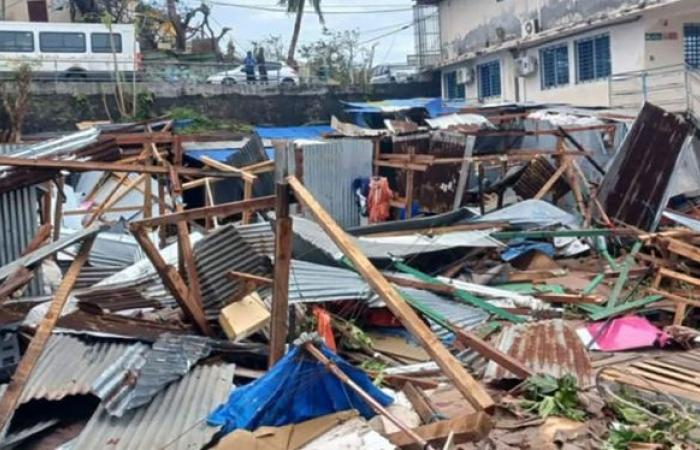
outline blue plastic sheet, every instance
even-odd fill
[[[284,127],[255,127],[256,133],[263,139],[293,140],[298,139],[319,140],[323,139],[323,135],[334,131],[335,130],[328,125],[310,125],[306,126]]]
[[[373,410],[356,394],[342,383],[319,362],[306,353],[302,347],[296,347],[283,358],[263,377],[250,384],[234,389],[231,393],[227,402],[215,409],[208,417],[209,425],[222,427],[225,434],[237,429],[254,430],[262,426],[281,426],[301,422],[343,410],[356,409],[364,417],[368,419],[374,416]],[[349,377],[384,407],[392,403],[393,399],[374,386],[368,376],[336,355],[321,343],[317,347]]]
[[[531,241],[520,239],[516,239],[509,241],[508,246],[501,254],[501,260],[508,262],[522,255],[531,251],[539,251],[551,257],[554,257],[555,249],[553,245],[547,242]]]

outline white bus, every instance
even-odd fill
[[[138,43],[135,38],[135,27],[131,24],[115,24],[111,26],[111,43],[109,28],[103,24],[77,23],[52,23],[0,21],[0,76],[6,77],[22,63],[28,63],[38,77],[47,76],[53,78],[92,79],[111,79],[115,70],[114,56],[116,53],[117,67],[120,72],[134,75],[141,65]]]

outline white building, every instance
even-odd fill
[[[465,99],[483,103],[491,103],[503,101],[568,103],[583,106],[612,106],[631,91],[653,90],[655,85],[658,95],[669,86],[679,84],[687,77],[684,64],[700,67],[700,0],[417,0],[418,4],[437,5],[440,26],[442,90],[445,99]],[[630,85],[616,91],[611,79]]]

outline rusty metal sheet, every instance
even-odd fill
[[[554,166],[544,157],[537,157],[530,162],[513,186],[514,192],[524,199],[534,198],[539,191],[556,172]],[[554,187],[549,191],[553,193],[555,202],[560,198],[569,192],[570,188],[568,183],[561,177],[554,183]]]
[[[498,349],[523,363],[535,373],[548,374],[558,378],[568,374],[576,376],[579,387],[589,386],[594,383],[594,376],[588,352],[573,329],[560,319],[536,322],[509,326],[503,329],[496,343]],[[517,377],[491,360],[487,365],[484,375],[484,381],[493,381]]]
[[[460,164],[440,164],[429,166],[425,172],[414,171],[414,201],[418,202],[422,209],[435,213],[452,211],[458,185],[461,166]],[[403,136],[399,139],[394,138],[393,147],[394,153],[402,154],[430,155],[436,158],[463,158],[465,153],[466,137],[458,134],[442,132],[429,135],[418,135],[413,139],[409,136]],[[395,184],[401,197],[405,197],[406,178],[407,172],[402,170],[396,170]]]
[[[598,191],[598,199],[607,215],[614,220],[620,221],[646,231],[653,231],[658,224],[662,212],[669,200],[672,179],[682,152],[691,145],[689,137],[693,127],[681,116],[647,103],[640,113],[607,172]]]

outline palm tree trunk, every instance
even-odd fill
[[[295,68],[297,65],[294,57],[299,36],[304,9],[305,4],[305,0],[299,0],[299,7],[297,11],[293,33],[288,53],[287,60],[287,64]]]

